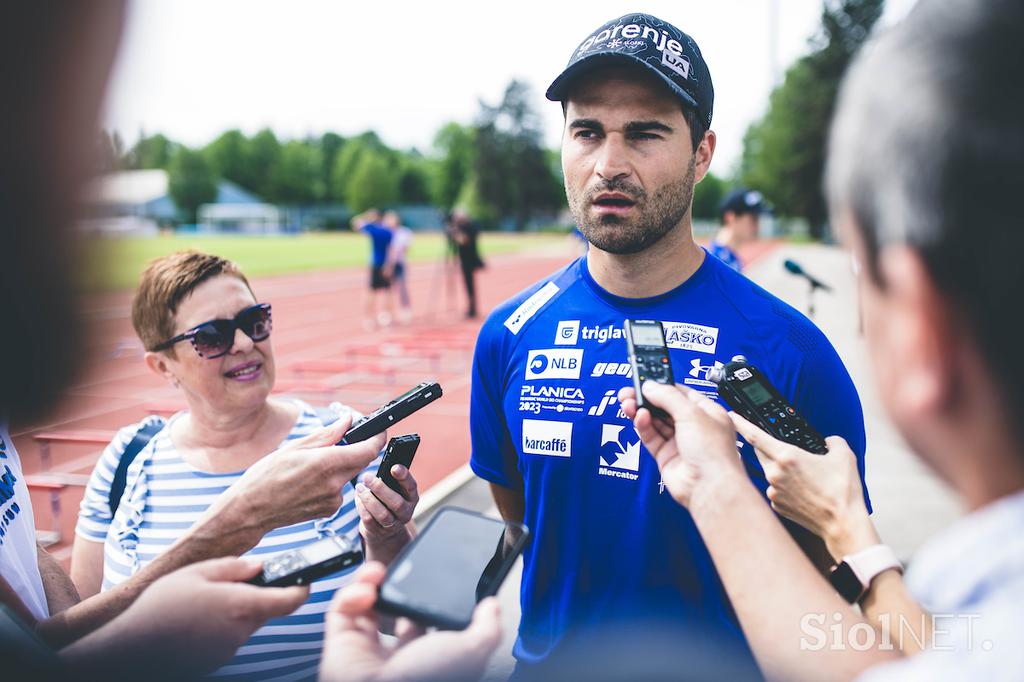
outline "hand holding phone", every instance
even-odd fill
[[[408,617],[425,625],[460,630],[468,626],[477,603],[486,597],[494,595],[529,539],[529,530],[521,524],[501,521],[453,507],[444,507],[434,516],[423,530],[391,564],[386,579],[380,587],[376,609],[384,613]]]

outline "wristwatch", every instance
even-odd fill
[[[872,580],[882,572],[894,568],[902,572],[902,566],[892,549],[885,545],[878,544],[844,557],[830,575],[830,582],[840,595],[851,604],[857,603],[867,591]]]

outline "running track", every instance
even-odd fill
[[[468,412],[472,350],[481,319],[465,320],[461,284],[454,272],[447,276],[439,264],[413,264],[408,275],[414,313],[412,323],[367,331],[361,315],[367,276],[361,269],[262,278],[252,281],[257,297],[274,305],[273,345],[277,367],[276,393],[298,397],[316,406],[338,400],[366,413],[428,377],[440,381],[445,397],[391,429],[391,435],[417,432],[423,440],[412,469],[423,492],[433,487],[436,495],[464,475],[469,453]],[[178,392],[146,369],[130,320],[131,291],[92,296],[85,304],[88,343],[69,343],[68,351],[85,353],[87,369],[48,420],[32,425],[15,425],[11,432],[27,475],[51,486],[33,488],[32,499],[38,529],[59,530],[61,540],[49,549],[66,567],[70,561],[70,544],[84,483],[103,447],[97,443],[51,442],[46,462],[37,435],[54,433],[111,432],[154,412],[166,416],[185,406]],[[567,263],[572,257],[563,243],[539,253],[492,257],[478,276],[478,294],[484,314],[503,300]],[[775,242],[760,242],[742,254],[749,264],[775,247]]]

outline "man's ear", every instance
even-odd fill
[[[955,396],[959,383],[959,341],[956,330],[961,327],[955,323],[957,315],[937,289],[919,253],[907,246],[889,246],[879,254],[879,267],[890,317],[883,323],[892,328],[886,334],[887,348],[882,351],[895,354],[887,364],[898,369],[901,377],[892,377],[896,403],[904,413],[922,416],[933,415],[949,407]]]
[[[717,140],[716,133],[712,130],[707,130],[694,153],[695,169],[695,183],[701,181],[708,172],[716,146]]]
[[[157,352],[147,351],[144,356],[144,361],[147,367],[154,373],[172,383],[176,384],[177,380],[175,376],[171,371],[167,358],[163,353]]]

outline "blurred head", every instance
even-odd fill
[[[162,349],[162,344],[211,320],[231,320],[257,303],[248,281],[235,264],[220,257],[189,250],[151,261],[143,273],[132,307],[133,325],[146,350],[145,361],[149,368],[182,389],[192,410],[220,411],[234,409],[251,409],[265,401],[273,386],[275,375],[274,358],[270,339],[255,341],[240,329],[234,329],[231,347],[218,358],[186,339]]]
[[[723,227],[731,229],[737,242],[748,242],[757,238],[760,224],[760,216],[764,210],[765,206],[763,195],[759,192],[743,188],[739,188],[728,193],[721,203],[719,210]]]
[[[82,354],[71,349],[68,340],[81,338],[76,296],[77,256],[81,252],[72,229],[78,195],[86,178],[96,170],[95,152],[101,102],[119,41],[124,11],[122,1],[96,3],[66,2],[20,3],[5,8],[0,27],[0,93],[6,105],[0,108],[0,133],[4,138],[0,162],[0,254],[5,254],[0,272],[0,315],[6,332],[0,336],[0,415],[24,421],[38,416],[53,404],[61,389],[74,378]]]
[[[577,226],[590,243],[603,251],[616,254],[635,254],[650,248],[675,229],[688,229],[694,185],[706,175],[715,147],[715,135],[710,131],[702,134],[696,147],[680,98],[658,77],[640,66],[616,65],[587,72],[573,80],[567,91],[565,105],[566,119],[562,142],[562,162],[568,203]]]
[[[1024,424],[1024,355],[1020,351],[1019,303],[1024,297],[1024,230],[1021,226],[1020,198],[1024,187],[1024,93],[1007,69],[1024,61],[1024,6],[1017,0],[922,0],[903,23],[871,43],[857,59],[843,85],[831,134],[826,183],[832,218],[859,263],[865,330],[887,409],[912,444],[923,440],[931,417],[984,393],[996,395],[1000,421],[1019,437]]]
[[[395,211],[388,211],[384,213],[382,220],[382,224],[390,229],[394,229],[400,226],[401,223],[399,214]]]

